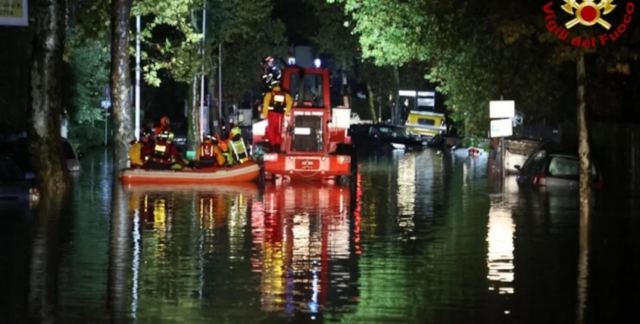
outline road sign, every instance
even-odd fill
[[[501,119],[495,119],[490,121],[490,138],[513,136],[512,118],[503,118]]]
[[[504,99],[500,101],[490,101],[490,119],[513,118],[515,115],[515,101],[510,100],[506,101]]]

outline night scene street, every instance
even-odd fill
[[[638,323],[640,319],[640,12],[639,0],[444,1],[419,0],[0,0],[0,323],[563,323]]]

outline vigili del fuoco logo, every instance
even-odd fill
[[[622,5],[614,3],[616,0],[602,0],[598,1],[592,0],[563,0],[563,4],[558,7],[562,10],[557,14],[555,5],[557,1],[550,1],[543,6],[547,30],[555,35],[561,40],[570,44],[575,47],[581,47],[587,49],[594,49],[600,46],[604,46],[608,43],[617,41],[629,29],[632,22],[635,10],[635,3],[632,1],[628,1]],[[572,31],[578,28],[578,26],[592,29],[594,33],[593,36],[588,36],[572,35]]]

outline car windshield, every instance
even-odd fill
[[[552,158],[548,168],[550,176],[563,177],[571,177],[579,175],[580,165],[578,160],[573,158],[565,157],[556,157]]]
[[[307,106],[309,107],[320,108],[324,107],[322,82],[323,80],[322,75],[318,74],[292,74],[290,88],[289,90],[293,97],[296,106]]]

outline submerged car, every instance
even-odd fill
[[[531,154],[522,166],[516,165],[515,168],[519,171],[516,180],[519,186],[524,187],[574,188],[579,188],[580,161],[577,155],[563,152],[553,152],[546,149],[540,149]],[[602,185],[602,179],[595,165],[592,165],[591,170],[592,181],[599,189]]]
[[[360,124],[358,125],[352,125],[349,131],[353,144],[357,147],[376,148],[411,149],[419,149],[427,145],[427,141],[420,138],[420,137],[408,134],[405,127],[386,124]]]

